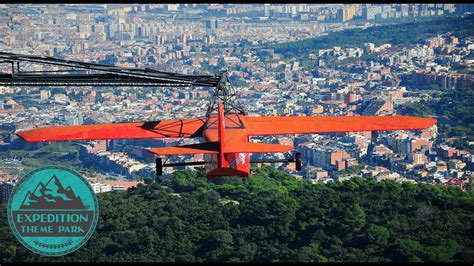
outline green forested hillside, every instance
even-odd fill
[[[337,32],[332,32],[325,36],[293,42],[266,45],[266,48],[273,48],[277,52],[289,57],[292,56],[305,56],[309,53],[313,53],[320,49],[326,49],[334,46],[347,47],[362,47],[365,43],[370,42],[374,43],[378,46],[385,43],[389,43],[395,46],[404,46],[423,42],[425,39],[449,32],[453,33],[458,37],[465,37],[474,35],[474,14],[463,17],[455,17],[439,18],[432,20],[391,25],[370,27],[366,29],[350,29]]]
[[[451,143],[454,147],[474,153],[474,147],[468,143],[474,140],[474,91],[470,88],[465,88],[458,90],[441,90],[439,100],[433,101],[422,101],[414,103],[406,103],[398,106],[399,114],[419,116],[435,116],[438,120],[439,132],[448,137],[456,137],[456,140]]]
[[[170,181],[141,186],[130,190],[99,194],[100,217],[95,233],[85,246],[73,253],[61,258],[42,257],[29,252],[17,242],[7,225],[5,206],[0,213],[0,261],[167,261],[346,261],[459,261],[470,262],[474,261],[473,223],[474,219],[474,197],[472,192],[463,192],[457,188],[428,185],[401,184],[391,181],[379,182],[357,178],[348,181],[313,185],[305,181],[300,181],[288,174],[270,167],[257,168],[254,175],[247,179],[225,178],[207,181],[202,172],[188,171],[178,171]]]

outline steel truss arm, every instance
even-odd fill
[[[8,63],[12,65],[12,73],[8,74],[4,73],[0,75],[0,85],[7,86],[47,86],[51,85],[68,86],[72,85],[85,86],[163,86],[169,87],[184,86],[195,86],[216,87],[220,79],[220,76],[204,75],[186,75],[159,71],[148,68],[127,68],[68,60],[64,60],[45,56],[24,55],[0,52],[0,63]],[[30,72],[20,71],[20,63],[31,63],[47,65],[67,67],[72,68],[71,70]]]

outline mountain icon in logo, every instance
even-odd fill
[[[71,187],[69,186],[65,189],[60,182],[56,175],[53,175],[45,185],[41,181],[34,190],[33,192],[29,191],[25,197],[19,209],[86,209],[80,197],[76,196]]]

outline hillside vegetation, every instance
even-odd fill
[[[435,116],[438,120],[439,132],[447,137],[455,137],[456,139],[451,144],[457,148],[474,153],[474,147],[468,143],[474,141],[474,91],[470,88],[464,88],[460,90],[443,90],[439,91],[440,96],[438,100],[428,101],[423,100],[415,103],[407,103],[403,104],[398,107],[400,114],[419,116],[423,117],[430,116]]]
[[[323,36],[299,41],[266,45],[265,48],[274,48],[276,53],[280,53],[287,57],[296,57],[305,56],[310,53],[315,53],[320,49],[327,49],[335,46],[346,47],[361,47],[366,43],[371,42],[378,46],[385,43],[389,43],[394,46],[405,46],[419,43],[423,43],[425,39],[449,32],[453,33],[460,38],[474,35],[474,14],[463,17],[448,17],[425,21],[381,26],[376,26],[365,29],[351,29],[335,32],[331,32],[327,35]]]
[[[314,185],[271,167],[257,168],[250,178],[221,178],[211,181],[206,180],[203,172],[189,171],[177,171],[171,179],[148,185],[141,185],[134,189],[99,194],[100,217],[95,233],[85,246],[73,253],[60,258],[42,257],[34,254],[19,244],[12,234],[7,223],[5,205],[0,212],[0,261],[87,261],[156,262],[241,261],[297,261],[320,262],[410,261],[443,262],[453,261],[474,262],[474,242],[472,238],[474,214],[474,196],[472,192],[464,192],[457,188],[386,181],[378,182],[372,179],[355,178],[348,181]]]

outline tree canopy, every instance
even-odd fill
[[[458,138],[451,144],[456,147],[463,150],[474,152],[474,148],[468,144],[470,141],[474,141],[474,91],[470,88],[464,88],[459,90],[442,90],[440,98],[432,101],[427,101],[423,100],[417,103],[407,103],[403,104],[398,107],[401,114],[420,116],[435,116],[438,120],[438,125],[441,133],[448,137],[454,137]]]
[[[474,218],[474,194],[457,188],[422,184],[400,183],[388,180],[378,182],[373,179],[354,178],[348,181],[325,184],[312,184],[305,180],[299,180],[284,172],[268,166],[255,169],[253,176],[246,178],[229,177],[207,180],[201,171],[178,171],[170,178],[124,191],[116,191],[99,194],[100,217],[95,233],[82,248],[63,257],[42,257],[27,250],[14,237],[7,224],[5,205],[0,213],[0,261],[88,261],[141,262],[260,261],[345,262],[388,261],[463,262],[474,261],[474,242],[472,238],[472,222]]]
[[[336,46],[345,47],[361,47],[366,43],[371,42],[378,46],[385,43],[389,43],[394,46],[406,46],[424,42],[425,39],[449,32],[455,33],[455,36],[462,38],[474,35],[474,13],[463,17],[447,17],[418,22],[412,22],[400,24],[387,25],[370,27],[365,29],[349,29],[330,33],[324,36],[299,41],[273,44],[268,44],[263,48],[274,48],[276,53],[280,53],[288,57],[294,57],[305,56],[309,53],[315,53],[317,50],[330,48]]]

